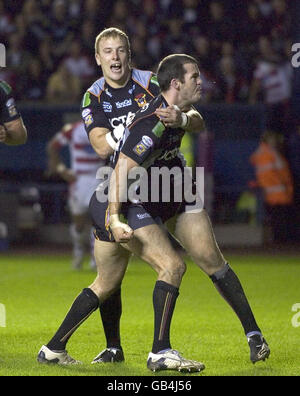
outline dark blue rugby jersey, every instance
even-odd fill
[[[167,128],[155,113],[155,110],[160,107],[167,107],[168,105],[162,95],[160,95],[143,108],[137,112],[130,125],[125,128],[125,132],[119,148],[119,152],[115,154],[114,163],[115,166],[119,153],[122,152],[140,165],[146,168],[153,166],[161,167],[165,166],[169,168],[176,166],[184,167],[185,163],[184,157],[180,152],[180,147],[182,138],[185,132],[182,128]]]
[[[16,107],[14,97],[13,99],[12,92],[12,88],[4,81],[0,80],[0,124],[3,124],[17,119],[20,118],[20,114]]]
[[[99,79],[88,89],[83,98],[81,106],[81,113],[88,134],[94,127],[106,128],[111,130],[119,125],[128,123],[134,114],[160,92],[158,83],[155,75],[149,71],[144,71],[136,69],[132,69],[131,74],[131,78],[125,87],[121,88],[113,88],[108,85],[103,77]]]

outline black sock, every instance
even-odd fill
[[[122,312],[121,289],[119,289],[101,304],[99,308],[101,316],[107,344],[107,348],[115,347],[121,349],[120,334],[120,320]]]
[[[65,350],[66,345],[69,339],[76,329],[89,317],[92,312],[96,310],[99,304],[99,300],[95,293],[89,288],[85,288],[76,298],[73,303],[64,320],[54,336],[46,346],[51,350]]]
[[[214,283],[216,287],[224,299],[225,299],[235,312],[240,320],[246,334],[253,331],[261,332],[256,322],[253,314],[244,292],[241,284],[237,276],[227,263],[225,267],[218,271],[210,277]]]
[[[170,339],[170,326],[173,313],[175,306],[176,300],[179,294],[178,288],[174,286],[163,281],[157,281],[153,293],[154,321],[154,337],[152,349],[152,352],[155,353],[165,349],[171,348]]]

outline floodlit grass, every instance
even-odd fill
[[[126,362],[118,364],[90,365],[91,360],[105,347],[105,340],[98,310],[78,330],[70,339],[67,349],[72,356],[84,363],[80,366],[64,367],[37,364],[36,359],[37,353],[42,344],[47,343],[57,329],[74,299],[81,290],[93,281],[95,274],[87,269],[77,272],[72,271],[69,264],[70,258],[65,255],[2,255],[0,257],[0,302],[6,308],[6,327],[0,327],[0,376],[147,376],[154,375],[146,367],[146,359],[152,345],[153,327],[152,292],[156,277],[154,272],[144,263],[136,259],[131,261],[122,287],[123,311],[121,326],[122,341]],[[295,376],[300,374],[300,357],[299,350],[300,328],[292,326],[293,305],[300,302],[299,286],[300,272],[300,258],[288,256],[245,256],[231,255],[228,259],[243,285],[258,322],[271,348],[270,360],[253,365],[249,359],[249,349],[241,325],[232,310],[219,295],[210,280],[192,262],[188,261],[188,268],[181,287],[172,323],[171,338],[172,346],[189,358],[203,361],[207,368],[200,374],[190,374],[196,376]],[[154,376],[160,376],[188,376],[175,372],[161,372]]]

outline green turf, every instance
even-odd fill
[[[86,268],[79,272],[75,272],[70,269],[68,256],[56,255],[0,255],[0,303],[4,304],[6,309],[6,327],[0,327],[0,376],[148,376],[154,374],[146,369],[146,357],[151,348],[153,331],[152,290],[156,278],[154,273],[145,263],[135,260],[131,262],[123,283],[123,313],[121,326],[122,342],[127,362],[120,364],[90,365],[92,358],[106,346],[98,310],[78,330],[68,343],[68,352],[85,364],[71,368],[37,364],[36,357],[39,348],[51,338],[77,294],[92,282],[95,274]],[[243,256],[231,255],[228,259],[241,280],[258,322],[262,329],[271,348],[271,355],[268,361],[253,365],[249,359],[249,349],[240,324],[233,312],[216,291],[211,281],[192,263],[188,261],[188,268],[182,284],[173,319],[171,335],[172,346],[182,352],[186,357],[203,361],[207,367],[204,372],[192,376],[287,376],[300,374],[300,358],[299,349],[300,327],[293,327],[291,320],[293,316],[292,307],[295,303],[300,303],[299,287],[300,271],[300,258],[288,256]],[[161,372],[155,376],[183,375],[175,372]]]

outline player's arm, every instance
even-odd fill
[[[121,222],[120,215],[122,203],[127,201],[127,185],[128,175],[131,170],[139,164],[131,158],[121,152],[115,168],[113,172],[110,180],[109,189],[109,222],[110,228],[114,236],[116,242],[122,243],[126,243],[132,238],[133,234],[133,230],[125,223]]]
[[[21,117],[17,118],[17,119],[4,123],[4,125],[1,125],[0,136],[0,142],[1,142],[7,145],[21,145],[27,142],[27,131],[25,126]]]
[[[83,98],[81,108],[81,114],[83,122],[84,122],[86,131],[89,137],[90,142],[93,148],[100,158],[104,160],[111,156],[117,148],[119,141],[123,135],[124,128],[121,130],[117,128],[113,129],[103,109],[99,104],[99,98],[87,90]]]
[[[115,169],[110,180],[109,193],[109,204],[110,226],[111,229],[117,242],[127,242],[132,237],[133,233],[132,229],[126,224],[121,222],[119,216],[122,203],[127,201],[127,183],[129,172],[134,168],[144,163],[153,151],[159,140],[152,132],[153,126],[157,121],[157,117],[151,117],[151,114],[147,119],[143,119],[143,124],[140,122],[133,124],[130,128],[130,132],[122,147]]]
[[[47,156],[48,161],[48,165],[47,174],[50,175],[56,174],[60,176],[64,180],[69,183],[76,181],[76,176],[73,171],[66,166],[61,157],[61,150],[63,146],[68,145],[63,134],[63,130],[55,135],[48,143],[46,147]],[[63,128],[70,128],[70,126],[68,125]]]
[[[112,130],[112,131],[107,128],[97,127],[93,128],[89,133],[90,142],[93,148],[101,159],[105,159],[112,155],[117,148],[119,140],[122,138],[124,129],[122,125],[120,125]]]
[[[176,105],[172,105],[165,108],[160,108],[156,109],[155,113],[161,118],[165,125],[172,128],[176,128],[180,127],[184,129],[185,131],[195,133],[202,132],[205,128],[205,124],[204,120],[202,116],[195,108],[191,106],[189,110],[181,111]]]

